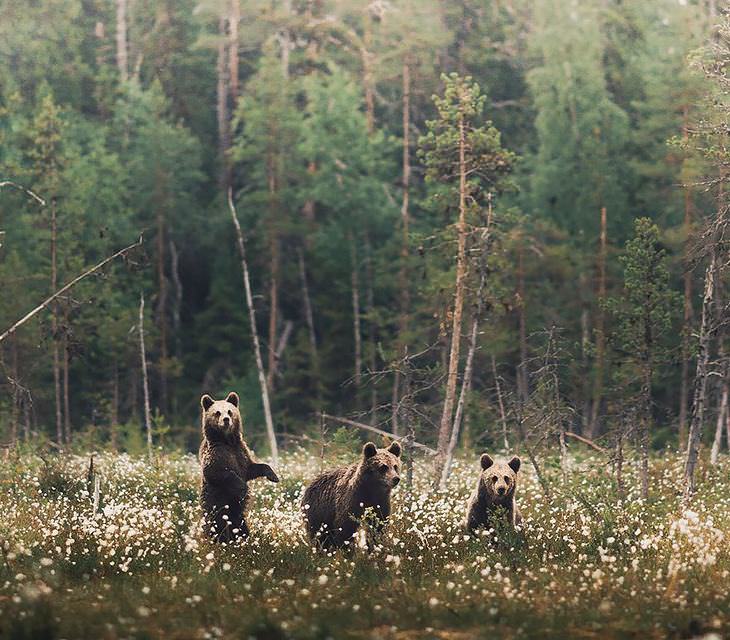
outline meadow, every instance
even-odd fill
[[[303,535],[298,507],[305,483],[321,469],[320,456],[301,450],[286,453],[280,466],[281,483],[255,482],[249,518],[251,538],[228,546],[212,544],[199,534],[198,465],[194,455],[158,454],[154,460],[111,453],[97,454],[93,462],[100,489],[95,503],[88,455],[40,456],[30,453],[9,457],[0,468],[0,638],[492,638],[599,638],[722,637],[730,628],[730,466],[726,457],[718,467],[701,468],[700,490],[689,509],[682,509],[681,456],[672,454],[652,460],[652,493],[648,502],[638,499],[638,479],[632,466],[627,469],[627,498],[619,502],[609,468],[602,459],[575,455],[566,479],[552,466],[552,497],[546,500],[529,464],[523,465],[518,496],[526,520],[521,531],[494,530],[479,537],[465,535],[461,527],[466,499],[478,475],[478,460],[457,459],[446,492],[432,492],[427,460],[415,460],[412,487],[403,484],[394,491],[394,512],[386,532],[370,555],[364,549],[328,554],[313,549]],[[332,452],[324,462],[329,466],[355,456]]]

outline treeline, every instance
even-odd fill
[[[140,294],[144,294],[152,430],[156,441],[192,446],[196,441],[199,394],[239,391],[251,441],[264,437],[264,418],[234,230],[225,200],[231,188],[246,240],[266,381],[278,437],[283,445],[322,433],[321,411],[415,436],[445,452],[457,444],[477,446],[573,437],[639,444],[640,450],[686,442],[691,421],[728,420],[722,286],[725,274],[720,220],[725,141],[718,129],[728,38],[713,0],[602,1],[534,0],[298,0],[260,1],[74,0],[6,1],[0,9],[0,177],[31,189],[46,205],[15,188],[0,190],[0,331],[74,276],[144,234],[144,247],[84,281],[1,342],[0,428],[8,441],[46,437],[65,443],[88,436],[128,448],[141,447],[144,401],[138,325]],[[711,309],[706,306],[708,263],[714,267]]]

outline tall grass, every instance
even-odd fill
[[[435,494],[430,487],[430,465],[417,463],[413,489],[401,485],[394,492],[394,511],[385,535],[370,554],[360,549],[327,554],[313,549],[303,534],[298,507],[305,483],[319,471],[320,459],[303,450],[284,455],[280,469],[281,483],[251,482],[250,539],[228,546],[211,544],[199,534],[198,466],[194,456],[162,455],[152,464],[141,458],[107,454],[95,456],[95,471],[101,478],[101,508],[94,514],[87,478],[88,456],[70,456],[44,460],[28,454],[0,467],[0,637],[7,638],[256,638],[577,637],[683,637],[730,632],[730,463],[703,470],[699,494],[687,510],[682,507],[681,458],[671,454],[652,460],[651,498],[641,502],[634,468],[627,471],[628,498],[622,505],[603,460],[577,456],[565,485],[555,473],[555,497],[546,501],[528,465],[523,465],[517,497],[526,520],[521,531],[500,530],[469,537],[461,527],[467,500],[479,472],[478,460],[456,459],[447,491]]]

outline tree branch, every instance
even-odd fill
[[[142,244],[144,236],[140,235],[139,239],[134,243],[120,250],[79,275],[53,294],[15,323],[8,329],[4,333],[0,334],[0,343],[10,336],[21,326],[44,309],[57,298],[61,296],[79,282],[88,276],[96,272],[110,262],[119,257],[124,256],[129,252]]]

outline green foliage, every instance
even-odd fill
[[[614,335],[615,345],[628,360],[645,361],[659,359],[662,352],[662,342],[672,325],[672,321],[678,307],[678,293],[671,291],[667,256],[665,249],[661,246],[658,227],[646,218],[638,218],[635,222],[635,235],[627,242],[625,254],[618,258],[624,270],[624,283],[622,297],[606,300],[606,305],[616,319],[617,329]]]

